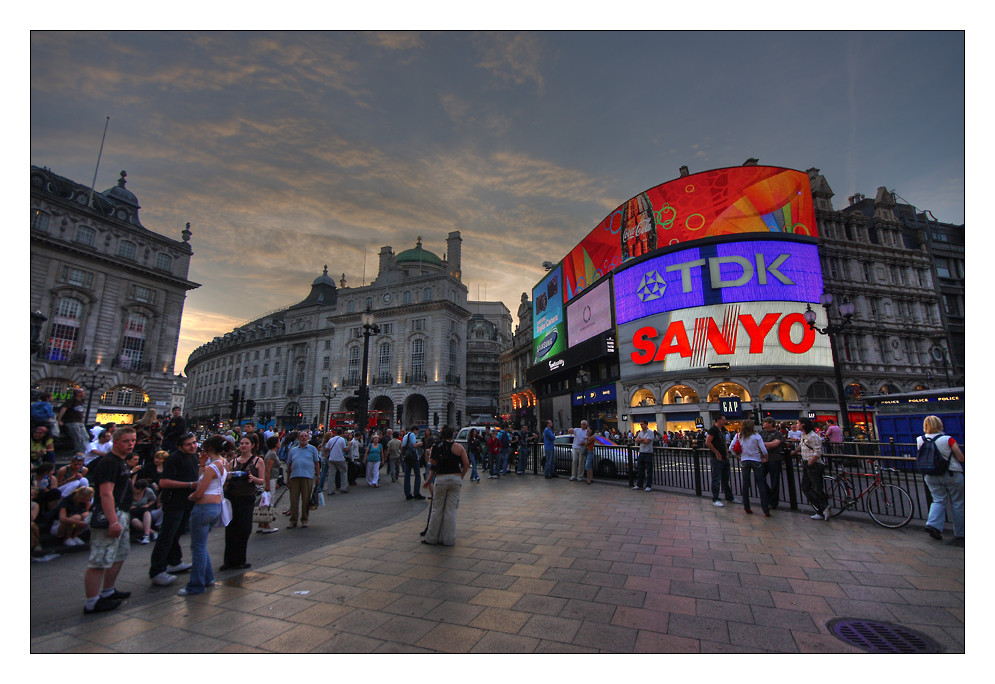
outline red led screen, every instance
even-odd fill
[[[774,232],[818,236],[808,176],[803,172],[775,167],[744,166],[718,169],[682,177],[654,187],[630,199],[610,214],[563,259],[563,295],[565,303],[625,261],[662,247],[705,237],[753,232]]]

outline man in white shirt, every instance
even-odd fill
[[[335,468],[334,485],[334,490],[343,493],[348,493],[348,468],[346,463],[345,452],[347,448],[347,444],[343,434],[343,428],[339,426],[336,430],[336,435],[324,446],[327,453],[327,460],[329,467]],[[332,482],[333,478],[330,477],[327,479]],[[327,492],[334,495],[334,492]]]
[[[586,453],[584,445],[587,438],[588,424],[586,420],[582,420],[579,428],[573,429],[572,453],[571,476],[569,481],[581,480],[584,472],[584,468]]]
[[[110,431],[105,430],[99,434],[98,437],[88,444],[84,459],[84,465],[86,465],[91,461],[109,452],[113,445]]]
[[[651,491],[652,479],[652,464],[654,433],[648,427],[648,422],[644,419],[640,424],[640,431],[636,434],[635,441],[639,448],[637,464],[637,477],[636,486],[632,487],[635,490],[643,489],[645,484],[645,491]]]

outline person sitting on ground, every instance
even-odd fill
[[[31,430],[30,449],[30,455],[31,467],[35,468],[44,462],[55,463],[54,444],[53,440],[49,434],[49,430],[43,425],[37,425]]]
[[[108,430],[103,430],[95,440],[89,443],[84,454],[84,465],[88,465],[95,459],[110,452],[112,445],[112,433]]]
[[[86,475],[88,470],[84,465],[84,458],[83,454],[77,453],[72,458],[70,464],[60,468],[56,474],[59,490],[62,497],[66,497],[76,489],[81,487],[85,487],[89,485]]]
[[[32,485],[37,488],[38,492],[35,499],[39,504],[43,514],[54,509],[61,497],[61,493],[58,490],[58,481],[54,473],[54,464],[50,463],[43,463],[32,471],[33,478]]]
[[[156,494],[152,490],[147,480],[141,479],[136,479],[133,484],[134,498],[130,511],[131,519],[131,527],[135,530],[143,533],[138,543],[145,545],[157,539],[157,533],[153,530],[153,526],[158,527],[161,522],[162,514]]]
[[[30,534],[31,556],[40,556],[43,552],[40,541],[40,530],[38,522],[40,511],[40,507],[34,499],[36,490],[33,486],[31,491],[32,497],[30,503]]]
[[[131,474],[132,485],[134,488],[134,483],[138,476],[138,472],[141,470],[140,458],[137,451],[130,454],[126,460],[127,466]]]
[[[60,500],[57,509],[57,518],[53,520],[50,532],[55,537],[62,540],[63,545],[67,547],[84,546],[85,542],[78,536],[86,529],[94,492],[92,488],[85,486],[77,489],[70,495]]]
[[[158,496],[160,489],[158,484],[162,474],[165,461],[170,454],[165,451],[161,450],[154,453],[153,458],[142,465],[137,475],[137,479],[142,479],[146,481],[150,489]]]

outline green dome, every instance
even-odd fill
[[[442,261],[438,256],[422,247],[420,238],[415,248],[406,250],[399,253],[396,257],[395,262],[399,264],[406,263],[418,263],[429,264],[442,267]]]

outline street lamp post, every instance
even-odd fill
[[[333,393],[333,387],[331,383],[325,388],[325,392],[322,396],[326,399],[324,413],[321,417],[321,422],[325,424],[326,429],[330,429],[328,425],[329,421],[323,420],[330,416],[330,404]]]
[[[357,427],[362,433],[366,433],[366,426],[368,419],[368,409],[369,393],[368,376],[369,352],[370,336],[380,334],[380,328],[374,322],[373,313],[369,305],[361,315],[364,340],[364,349],[362,367],[362,372],[360,380],[360,391]]]
[[[935,345],[930,348],[930,353],[934,360],[940,361],[942,362],[948,388],[951,383],[947,362],[947,349],[938,345]]]
[[[807,303],[804,317],[810,329],[829,337],[832,358],[835,374],[836,387],[841,419],[846,434],[851,434],[851,425],[845,399],[841,369],[838,352],[838,346],[836,338],[852,321],[854,313],[854,305],[847,300],[837,305],[838,313],[842,321],[837,324],[832,323],[832,311],[833,297],[831,293],[825,292],[820,298],[820,303],[826,311],[827,319],[827,325],[821,328],[815,325],[817,315]]]
[[[98,387],[97,382],[101,368],[101,364],[99,363],[95,366],[94,370],[89,372],[89,377],[84,379],[85,386],[89,393],[84,424],[86,424],[89,420],[93,394]]]

